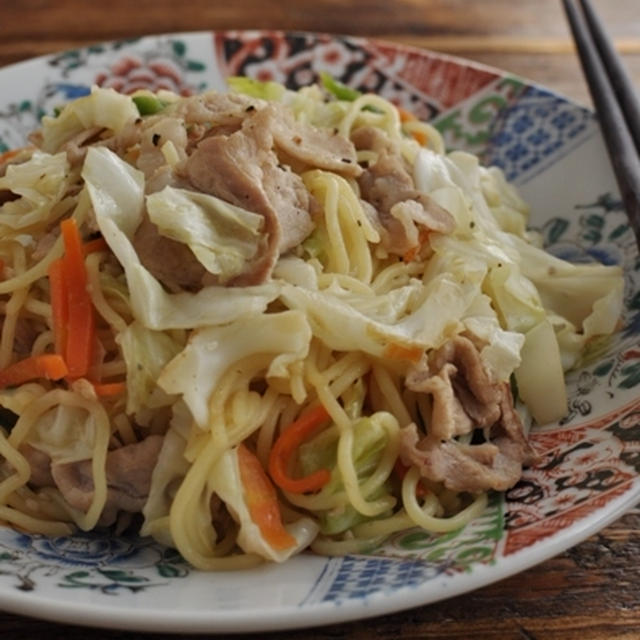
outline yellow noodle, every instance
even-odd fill
[[[24,305],[24,309],[30,313],[34,315],[42,316],[43,318],[48,319],[51,317],[51,306],[49,303],[36,299],[29,295],[25,301]]]
[[[418,503],[416,495],[416,488],[420,475],[418,468],[414,467],[408,471],[403,480],[402,491],[402,498],[404,506],[408,514],[415,524],[428,531],[443,533],[455,530],[463,526],[483,512],[486,507],[488,499],[486,493],[481,493],[464,509],[451,517],[441,518],[432,516],[433,502],[437,500],[433,494],[429,494],[426,498],[427,508],[421,507]]]
[[[129,419],[125,413],[120,413],[111,419],[123,444],[131,444],[137,442],[137,440]]]
[[[94,424],[94,449],[92,459],[92,473],[94,488],[91,504],[87,512],[76,514],[76,524],[84,530],[91,530],[98,521],[107,498],[107,488],[105,467],[107,450],[110,434],[110,428],[109,419],[104,408],[99,402],[90,400],[76,393],[60,389],[56,389],[46,393],[35,400],[25,409],[14,426],[8,439],[11,445],[17,449],[26,438],[40,416],[55,406],[62,405],[80,407],[84,409],[90,414]]]
[[[355,124],[362,125],[366,124],[373,125],[386,131],[391,137],[396,139],[400,137],[400,121],[397,109],[390,103],[386,100],[377,96],[370,94],[366,94],[356,99],[350,104],[349,109],[343,118],[338,128],[340,134],[348,138]],[[362,111],[367,107],[374,107],[379,113],[368,111]]]
[[[73,527],[66,523],[41,519],[32,517],[13,508],[5,505],[0,505],[0,520],[7,522],[26,531],[32,532],[54,537],[57,536],[67,536],[73,534]]]
[[[381,537],[386,538],[396,532],[410,529],[415,526],[414,521],[407,515],[406,510],[402,509],[391,516],[384,518],[369,521],[353,527],[352,532],[358,538],[370,538]]]
[[[0,340],[0,368],[6,368],[11,362],[13,354],[16,327],[20,311],[28,294],[28,288],[22,288],[13,292],[5,309],[5,315]]]
[[[7,439],[4,434],[0,433],[0,453],[16,472],[0,482],[0,503],[5,503],[9,495],[20,487],[27,483],[31,474],[31,470],[28,462],[20,452],[13,448]]]
[[[44,331],[37,336],[32,346],[31,353],[33,355],[39,355],[49,351],[49,349],[54,343],[54,339],[53,332],[49,330]]]
[[[100,273],[99,269],[101,260],[104,258],[104,254],[100,252],[89,254],[85,261],[88,278],[88,290],[93,304],[97,311],[108,324],[117,332],[121,332],[126,329],[127,324],[120,314],[116,312],[106,299],[100,283]]]
[[[118,359],[103,363],[101,366],[101,372],[103,378],[107,379],[123,375],[127,372],[126,361]]]
[[[386,401],[389,410],[398,420],[401,426],[406,426],[412,422],[411,416],[408,411],[404,402],[388,370],[384,368],[380,363],[373,366],[373,376],[382,396]]]
[[[395,505],[396,499],[391,496],[386,496],[368,502],[360,487],[353,459],[353,432],[351,428],[342,430],[338,444],[338,465],[345,488],[345,490],[353,507],[359,512],[367,516],[376,516],[386,511]]]
[[[253,567],[262,562],[261,558],[252,554],[233,555],[224,557],[216,557],[215,544],[216,534],[211,523],[206,488],[209,471],[220,456],[220,444],[209,435],[209,442],[195,459],[172,502],[170,513],[170,532],[176,547],[184,558],[196,567],[205,570],[233,570]],[[204,509],[202,502],[203,492],[205,494]]]
[[[256,455],[264,467],[267,468],[271,448],[275,439],[277,426],[283,410],[288,401],[283,397],[279,397],[273,404],[268,414],[265,418],[259,430],[256,445]]]

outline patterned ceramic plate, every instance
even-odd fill
[[[485,514],[462,530],[437,538],[416,530],[398,534],[375,555],[328,559],[305,554],[285,564],[226,575],[195,572],[175,553],[148,540],[84,535],[54,539],[0,530],[0,608],[61,621],[133,629],[169,631],[261,631],[349,620],[411,607],[465,592],[515,573],[555,555],[613,521],[640,498],[640,394],[640,292],[638,255],[592,113],[520,78],[433,53],[349,37],[256,32],[172,34],[100,45],[18,64],[0,71],[0,151],[22,143],[39,118],[67,99],[85,94],[92,83],[129,92],[139,87],[168,88],[186,95],[211,87],[223,89],[225,76],[243,74],[296,87],[312,82],[321,68],[357,89],[377,92],[436,124],[450,148],[463,148],[479,155],[484,163],[500,165],[533,207],[532,224],[541,231],[552,253],[576,261],[597,260],[626,267],[626,309],[622,331],[588,366],[569,377],[569,413],[562,423],[534,431],[532,438],[543,460],[505,495],[494,495]]]

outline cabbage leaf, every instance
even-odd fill
[[[62,144],[70,139],[75,135],[93,127],[106,128],[114,134],[121,132],[125,125],[136,120],[139,116],[138,110],[130,96],[119,93],[112,89],[100,88],[93,86],[90,95],[79,98],[67,104],[56,117],[45,116],[42,120],[42,150],[51,153],[57,152]]]
[[[184,400],[190,409],[195,420],[200,427],[206,428],[209,420],[209,398],[224,375],[234,363],[253,354],[269,354],[273,356],[265,377],[288,378],[290,365],[306,358],[311,338],[311,331],[304,314],[298,311],[285,311],[278,313],[244,315],[231,324],[219,327],[204,327],[193,332],[186,347],[165,367],[157,382],[168,394],[182,394]]]
[[[36,151],[28,161],[18,164],[8,164],[5,175],[0,177],[0,191],[7,190],[21,197],[17,200],[9,201],[0,206],[0,224],[14,230],[24,230],[36,224],[49,224],[55,221],[53,214],[53,205],[62,198],[67,187],[67,175],[69,171],[69,165],[65,152],[52,155]]]
[[[127,367],[126,383],[127,387],[127,413],[134,414],[143,407],[154,408],[171,404],[172,400],[165,395],[157,386],[157,379],[163,369],[170,360],[177,355],[183,346],[175,340],[166,332],[154,331],[145,327],[135,320],[116,336],[116,340],[119,345]]]

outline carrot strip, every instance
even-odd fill
[[[49,265],[48,273],[50,285],[50,295],[52,310],[52,319],[55,349],[56,353],[64,355],[66,351],[67,338],[68,306],[67,290],[64,279],[63,259],[57,259]]]
[[[301,416],[286,429],[275,442],[270,453],[269,464],[269,472],[276,485],[283,490],[293,493],[303,493],[320,489],[330,481],[330,472],[326,469],[321,469],[305,477],[296,479],[289,477],[287,470],[293,453],[301,443],[311,435],[329,416],[325,408],[320,405]]]
[[[417,117],[411,112],[407,110],[402,107],[397,106],[397,108],[399,115],[401,123],[417,120]]]
[[[408,360],[414,362],[418,362],[424,352],[424,348],[417,347],[408,347],[395,343],[388,343],[385,348],[383,354],[385,358],[396,360]]]
[[[423,246],[428,240],[431,232],[430,230],[424,227],[421,227],[419,232],[418,241],[417,245],[409,249],[403,256],[403,260],[405,263],[412,262],[417,257]]]
[[[106,241],[102,236],[93,240],[87,242],[83,244],[83,251],[85,256],[93,252],[104,251],[110,249]]]
[[[25,150],[28,147],[19,147],[19,148],[7,150],[7,151],[0,153],[0,165],[7,161],[16,156],[21,152]]]
[[[111,397],[122,394],[126,391],[126,382],[114,382],[112,383],[93,383],[94,389],[97,396],[102,397]]]
[[[398,111],[401,123],[413,122],[419,119],[412,113],[401,107],[396,107]],[[422,131],[407,131],[421,146],[426,146],[428,140],[426,134]]]
[[[81,238],[75,220],[69,218],[61,222],[61,228],[65,249],[65,254],[62,259],[64,280],[67,288],[68,313],[67,334],[68,338],[66,343],[65,356],[70,376],[74,378],[85,376],[91,364],[91,360],[95,329],[95,317],[91,299],[87,289],[87,276],[84,260],[84,253]]]
[[[258,459],[247,447],[241,444],[237,450],[238,466],[243,487],[245,500],[251,518],[259,528],[263,537],[274,549],[283,550],[291,547],[296,544],[296,540],[285,528],[282,522],[276,491],[269,479]]]
[[[423,131],[416,130],[412,131],[409,131],[410,135],[423,147],[427,145],[428,139],[426,133]]]
[[[52,380],[58,380],[64,378],[68,373],[68,368],[63,358],[57,354],[44,354],[36,356],[32,356],[17,362],[0,371],[0,388],[19,385],[29,381],[41,378],[46,378]]]

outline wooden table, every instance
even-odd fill
[[[71,0],[0,0],[0,66],[38,55],[112,39],[179,30],[259,28],[305,30],[373,36],[454,54],[504,68],[537,81],[583,103],[590,102],[574,52],[559,0],[192,0],[180,4],[167,0],[123,0],[93,1]],[[308,640],[336,638],[373,639],[419,638],[533,640],[640,638],[640,510],[636,509],[581,545],[522,574],[449,601],[367,621],[268,635],[282,640]],[[640,5],[637,0],[593,0],[625,58],[636,84],[640,87]],[[130,640],[140,634],[94,630],[48,623],[0,613],[0,628],[4,637],[17,640],[45,637],[55,639]],[[264,634],[238,638],[263,638]],[[150,639],[168,636],[150,635]]]

